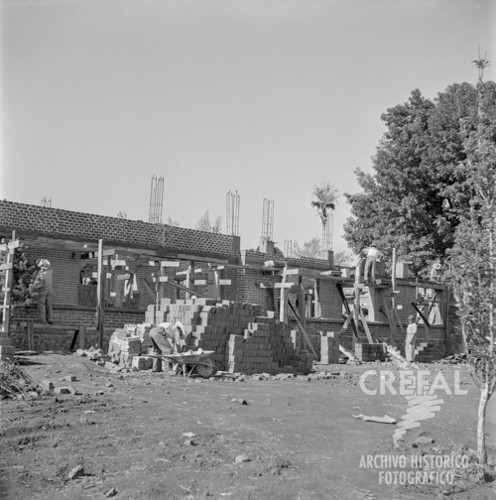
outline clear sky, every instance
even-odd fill
[[[414,88],[432,99],[451,83],[476,80],[477,74],[471,63],[480,47],[492,63],[485,76],[494,81],[496,62],[496,2],[480,0],[4,0],[0,1],[1,26],[1,163],[0,198],[39,205],[43,197],[51,197],[53,207],[113,216],[123,210],[129,219],[148,220],[152,174],[164,176],[165,184],[163,215],[191,228],[208,209],[212,221],[221,214],[225,231],[225,198],[228,190],[240,192],[240,232],[242,249],[259,246],[264,198],[274,200],[274,239],[282,250],[285,240],[306,241],[321,234],[317,213],[310,205],[314,186],[328,180],[342,193],[359,191],[354,172],[356,167],[371,171],[371,158],[384,131],[380,116],[387,108],[405,102]],[[335,212],[334,249],[345,250],[342,226],[350,212],[343,195]]]

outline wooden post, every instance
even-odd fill
[[[322,309],[320,301],[319,288],[319,280],[315,278],[314,283],[314,317],[319,318],[322,316]]]
[[[28,350],[34,350],[34,323],[32,320],[28,320],[27,323],[27,338]]]
[[[96,319],[97,343],[99,348],[103,348],[104,323],[105,291],[105,284],[106,278],[103,263],[103,240],[99,238],[98,245],[98,256],[97,279],[97,302]]]
[[[2,330],[0,334],[2,338],[8,338],[10,333],[11,311],[11,303],[14,267],[15,248],[17,247],[15,237],[16,233],[12,231],[12,241],[6,245],[7,257],[6,263],[2,266],[5,270],[4,293],[3,313]]]
[[[301,322],[304,327],[306,323],[305,298],[305,291],[303,285],[303,278],[302,276],[298,276],[298,315]]]
[[[0,333],[0,337],[2,340],[0,346],[0,361],[12,361],[15,351],[14,347],[10,338],[11,316],[11,302],[14,268],[15,250],[19,245],[19,240],[16,240],[16,235],[15,231],[12,231],[12,241],[6,245],[7,257],[7,262],[2,266],[5,271],[3,314],[3,319]]]
[[[395,298],[396,288],[396,267],[397,261],[396,246],[393,249],[392,274],[392,289],[391,302],[392,316],[390,324],[390,344],[395,346],[396,332],[396,316],[394,315],[394,311],[396,311],[396,302]]]
[[[78,334],[79,348],[81,349],[85,349],[85,343],[86,331],[86,327],[87,326],[81,325],[79,327],[79,336]]]
[[[279,313],[279,321],[282,322],[287,322],[287,315],[286,304],[288,300],[286,290],[283,285],[280,290]],[[286,267],[283,272],[283,276],[281,282],[281,284],[285,284],[287,279],[287,275],[284,271],[286,271]]]

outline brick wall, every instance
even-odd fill
[[[75,239],[81,241],[96,241],[102,237],[107,244],[118,244],[141,248],[152,248],[163,247],[169,250],[202,253],[213,256],[232,256],[238,254],[240,250],[240,237],[211,233],[161,224],[154,224],[136,220],[131,220],[92,214],[26,204],[3,200],[0,204],[0,230],[5,231],[17,230],[18,236],[29,233],[54,237]]]
[[[95,313],[94,308],[61,305],[54,309],[54,317],[56,325],[68,325],[66,330],[50,330],[49,324],[38,332],[35,328],[34,337],[35,349],[56,351],[69,349],[74,332],[70,327],[77,327],[81,325],[87,327],[85,348],[95,344],[97,339]],[[104,314],[104,348],[106,349],[113,330],[121,328],[126,324],[138,324],[145,321],[145,310],[128,310],[113,308],[107,308]],[[26,320],[32,320],[36,322],[38,317],[36,308],[32,308],[14,310],[12,322],[12,339],[16,349],[27,349],[27,330],[24,325]]]
[[[321,317],[326,318],[342,318],[343,306],[338,290],[334,281],[328,280],[319,280],[319,290],[321,305]]]
[[[448,354],[446,338],[444,328],[440,327],[430,327],[427,337],[422,326],[419,324],[418,331],[419,342],[426,341],[433,345],[433,350],[437,358],[445,357]],[[320,333],[331,332],[339,333],[341,330],[343,322],[336,319],[306,319],[305,329],[311,337]],[[390,344],[390,331],[388,323],[374,322],[368,322],[369,329],[374,340]],[[354,351],[354,337],[351,324],[340,338],[339,342],[342,346],[350,350]],[[398,327],[396,336],[393,343],[396,346],[404,353],[405,336]],[[361,342],[367,342],[367,338],[365,332],[360,329],[359,336]],[[320,343],[312,339],[312,343],[320,356]],[[298,331],[298,326],[295,322],[291,321],[291,328]]]

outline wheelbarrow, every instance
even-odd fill
[[[189,376],[193,374],[196,374],[203,378],[208,378],[216,373],[217,370],[213,362],[210,358],[215,351],[204,351],[200,350],[195,352],[176,353],[164,355],[161,356],[162,358],[173,363],[177,373],[182,372],[183,376]]]

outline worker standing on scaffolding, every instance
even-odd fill
[[[364,281],[367,285],[368,283],[375,284],[376,262],[379,261],[382,256],[382,254],[375,245],[371,245],[368,249],[366,259],[364,273]]]

